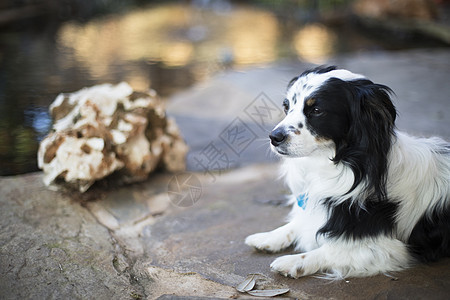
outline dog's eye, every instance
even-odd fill
[[[323,115],[324,112],[319,108],[318,107],[314,107],[311,111],[310,114],[313,116],[319,116]]]
[[[283,104],[283,108],[286,115],[289,109],[290,104],[288,99],[284,99]]]

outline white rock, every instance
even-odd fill
[[[54,119],[53,131],[41,142],[38,153],[38,165],[44,172],[44,181],[47,186],[58,186],[65,185],[76,188],[82,192],[86,191],[95,181],[100,180],[115,172],[121,181],[130,182],[146,179],[148,174],[160,166],[170,171],[179,171],[184,170],[187,147],[180,136],[178,128],[173,120],[167,119],[162,101],[158,99],[154,90],[146,93],[134,92],[128,84],[123,82],[117,85],[105,84],[83,89],[70,94],[60,94],[50,106],[50,111]]]

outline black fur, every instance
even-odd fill
[[[328,218],[326,224],[316,233],[326,235],[327,237],[336,238],[343,237],[349,239],[359,239],[367,237],[375,237],[381,234],[390,235],[393,231],[395,223],[395,215],[399,206],[392,202],[385,201],[381,202],[377,200],[367,200],[364,204],[364,208],[360,208],[359,204],[352,205],[350,199],[336,205],[328,199],[325,204],[328,208]]]
[[[287,90],[289,90],[292,86],[298,79],[300,76],[297,76],[292,79],[290,81],[287,86]]]
[[[329,72],[337,69],[337,67],[335,66],[326,66],[322,65],[315,68],[308,70],[304,71],[299,77],[302,77],[307,75],[311,73],[321,74]]]
[[[390,99],[391,91],[388,87],[365,80],[344,81],[336,78],[331,78],[317,91],[304,101],[315,99],[313,106],[304,105],[304,113],[307,118],[307,127],[319,138],[332,139],[336,146],[336,154],[333,160],[336,164],[343,163],[349,166],[355,175],[355,180],[350,192],[363,181],[365,180],[367,192],[374,193],[379,200],[386,198],[385,188],[387,161],[395,126],[396,110]],[[324,112],[321,116],[316,116],[311,113],[316,106]]]
[[[344,81],[337,78],[331,78],[305,101],[314,100],[312,105],[304,105],[304,113],[306,117],[308,129],[319,139],[332,139],[336,146],[336,154],[333,160],[336,164],[343,163],[351,168],[355,176],[355,180],[349,192],[364,181],[370,198],[365,200],[363,209],[357,203],[353,205],[351,199],[337,205],[328,199],[327,204],[329,214],[327,223],[317,232],[333,238],[343,237],[353,239],[377,236],[381,234],[388,235],[392,233],[395,223],[395,215],[398,208],[397,204],[387,201],[385,186],[388,157],[395,126],[396,112],[389,95],[392,91],[386,86],[374,83],[365,79],[349,81]],[[337,69],[333,67],[320,67],[315,69],[304,72],[301,77],[311,73],[324,73]],[[319,108],[320,114],[314,113]]]
[[[450,257],[450,207],[448,206],[444,209],[435,209],[433,213],[428,216],[423,216],[413,229],[408,241],[410,251],[413,256],[420,261],[424,262],[435,261],[443,257]]]

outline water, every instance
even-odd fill
[[[207,79],[216,73],[231,68],[242,68],[262,65],[282,59],[297,59],[317,63],[324,62],[328,57],[341,53],[408,48],[423,44],[404,44],[398,39],[390,40],[357,31],[351,22],[335,23],[328,25],[312,22],[306,23],[293,14],[279,14],[259,7],[240,5],[225,1],[216,2],[194,1],[193,4],[171,2],[132,10],[125,13],[102,16],[86,22],[68,21],[61,24],[45,24],[36,28],[27,28],[0,31],[0,175],[20,174],[37,170],[36,155],[39,142],[51,128],[51,118],[46,109],[59,93],[75,91],[84,87],[106,82],[116,83],[127,80],[138,91],[152,87],[163,97]]]

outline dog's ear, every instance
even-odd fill
[[[385,198],[386,194],[385,188],[388,157],[395,128],[396,110],[390,98],[392,91],[389,87],[374,83],[369,80],[364,80],[347,81],[350,93],[349,92],[350,123],[350,127],[344,140],[339,143],[336,147],[336,155],[333,159],[335,163],[341,162],[349,166],[352,170],[355,176],[355,180],[353,186],[350,191],[354,189],[357,185],[364,181],[365,187],[370,193],[375,193],[376,198],[380,199]]]

